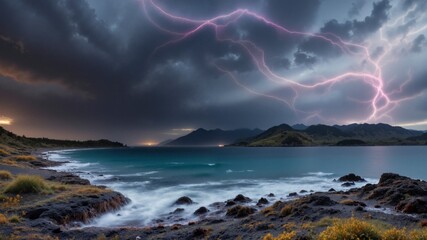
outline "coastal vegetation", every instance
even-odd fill
[[[423,145],[427,144],[427,135],[420,131],[411,130],[400,127],[380,123],[378,124],[361,124],[339,125],[330,126],[321,124],[301,127],[300,125],[291,126],[287,124],[283,124],[272,127],[264,131],[257,129],[251,130],[245,129],[231,130],[227,131],[219,129],[212,130],[198,129],[186,135],[173,140],[169,140],[165,145],[172,146],[184,146],[207,145],[214,146],[227,144],[234,146],[261,147],[285,147],[308,146],[358,146],[381,145]]]
[[[4,191],[6,193],[16,194],[35,193],[47,193],[48,190],[50,190],[44,179],[39,176],[23,175],[19,175],[10,183],[7,186]]]

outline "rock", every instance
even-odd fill
[[[193,213],[195,215],[202,215],[207,213],[208,212],[210,211],[206,208],[207,207],[202,206]]]
[[[271,193],[266,196],[270,197],[274,197],[276,196],[272,193]]]
[[[411,180],[410,178],[398,175],[399,174],[391,173],[383,173],[380,178],[379,183],[379,185],[386,185],[398,180]]]
[[[242,218],[250,215],[256,212],[256,209],[250,207],[238,205],[232,208],[228,209],[226,215],[228,216],[232,216],[238,218]]]
[[[398,210],[408,214],[418,214],[427,213],[427,203],[425,199],[422,199],[418,198],[416,199],[412,199],[407,202],[400,203],[396,208]]]
[[[184,209],[182,208],[177,208],[174,210],[175,211],[171,213],[176,214],[184,212]]]
[[[251,200],[250,198],[243,196],[245,195],[239,194],[233,199],[233,201],[238,202],[250,202]]]
[[[327,191],[330,192],[334,192],[337,191],[333,188],[331,188]]]
[[[355,211],[359,211],[360,212],[364,211],[364,208],[361,206],[357,206],[355,209]]]
[[[51,203],[45,207],[37,208],[23,209],[26,213],[26,217],[30,219],[47,219],[52,221],[57,224],[64,225],[73,222],[87,222],[92,218],[97,216],[103,213],[115,210],[128,203],[130,200],[125,197],[121,194],[117,192],[107,192],[97,195],[77,196],[69,199],[65,202],[60,201]]]
[[[174,204],[177,205],[188,205],[193,204],[193,203],[192,199],[186,196],[183,196],[176,200]]]
[[[330,197],[319,195],[321,196],[315,195],[309,195],[311,196],[307,196],[300,199],[301,203],[310,203],[314,205],[315,206],[332,206],[337,204],[337,202],[336,202],[329,198]]]
[[[359,176],[354,174],[355,173],[350,173],[350,174],[343,176],[338,179],[338,181],[343,182],[366,182],[366,180]]]
[[[307,193],[307,191],[305,190],[301,190],[300,193]]]
[[[45,212],[49,210],[49,209],[41,207],[42,208],[38,208],[30,210],[26,212],[25,217],[32,220],[37,219]]]
[[[288,197],[295,197],[299,195],[295,192],[292,192],[288,194]]]
[[[226,203],[227,208],[228,206],[232,206],[237,205],[235,204],[237,203],[232,200],[228,200]]]
[[[63,175],[53,175],[47,178],[47,180],[60,182],[65,184],[82,185],[90,185],[90,184],[89,180],[80,178],[81,177],[71,174],[65,174]]]
[[[377,209],[382,207],[379,205],[375,205],[374,208],[378,208]]]
[[[198,229],[193,230],[193,237],[198,238],[205,237],[209,232],[209,230],[201,228],[196,228]]]
[[[353,182],[346,182],[342,184],[341,185],[341,186],[346,187],[350,187],[355,185],[355,183]]]
[[[269,201],[265,198],[260,198],[257,203],[257,205],[264,205],[269,203]]]

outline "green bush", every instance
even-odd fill
[[[17,178],[6,187],[5,193],[19,194],[28,193],[40,193],[45,192],[49,189],[47,185],[45,180],[39,176],[31,175],[18,175]]]
[[[1,170],[0,171],[0,180],[7,180],[12,179],[12,175],[9,171]]]

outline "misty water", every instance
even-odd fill
[[[216,147],[206,148],[175,148],[163,147],[77,150],[71,151],[51,151],[47,153],[50,160],[67,161],[70,163],[54,168],[63,171],[70,171],[90,180],[92,184],[104,185],[122,193],[133,201],[117,212],[106,214],[94,220],[90,225],[99,226],[144,226],[157,224],[160,218],[164,219],[178,207],[172,204],[181,196],[189,196],[196,204],[185,206],[185,210],[180,217],[182,222],[186,222],[197,219],[192,213],[201,206],[212,207],[208,206],[215,202],[223,202],[241,193],[253,199],[249,205],[255,205],[259,197],[265,197],[270,193],[274,193],[275,197],[267,198],[271,201],[282,199],[286,200],[289,193],[302,190],[325,191],[331,189],[345,189],[338,183],[332,180],[351,172],[360,175],[372,183],[376,183],[383,172],[394,172],[414,178],[427,179],[427,146],[393,146],[391,147],[313,147],[291,148],[220,148]],[[355,186],[361,186],[365,183],[359,183]],[[161,224],[172,223],[166,221]]]

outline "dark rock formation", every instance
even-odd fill
[[[376,200],[381,204],[392,206],[398,211],[406,213],[427,213],[427,182],[419,180],[410,179],[410,178],[391,173],[386,173],[382,175],[378,184],[368,184],[360,189],[360,195],[368,199]]]
[[[341,185],[341,186],[346,187],[350,187],[355,185],[355,183],[353,182],[346,182],[342,184]]]
[[[269,201],[265,198],[260,198],[257,203],[258,206],[264,205],[269,203]]]
[[[193,203],[192,199],[186,196],[182,196],[184,197],[181,197],[175,201],[175,205],[188,205],[193,204]]]
[[[26,209],[25,217],[32,220],[39,219],[48,219],[54,221],[55,223],[63,225],[72,222],[83,222],[85,223],[92,218],[107,212],[116,210],[130,201],[121,194],[117,192],[109,192],[105,193],[93,195],[73,197],[65,202],[58,202],[48,203],[46,206]]]
[[[227,216],[231,216],[237,218],[241,218],[246,217],[256,212],[256,209],[250,207],[238,205],[232,208],[228,209],[226,214]]]
[[[343,176],[338,179],[338,181],[343,182],[366,182],[366,180],[359,176],[354,174],[355,173],[350,173],[350,174]]]
[[[194,212],[194,215],[202,215],[207,213],[210,211],[205,207],[203,206],[199,208]]]
[[[288,194],[288,197],[295,197],[299,195],[295,192],[292,192]]]
[[[251,200],[250,198],[243,196],[245,195],[239,194],[232,200],[235,202],[250,202]]]

